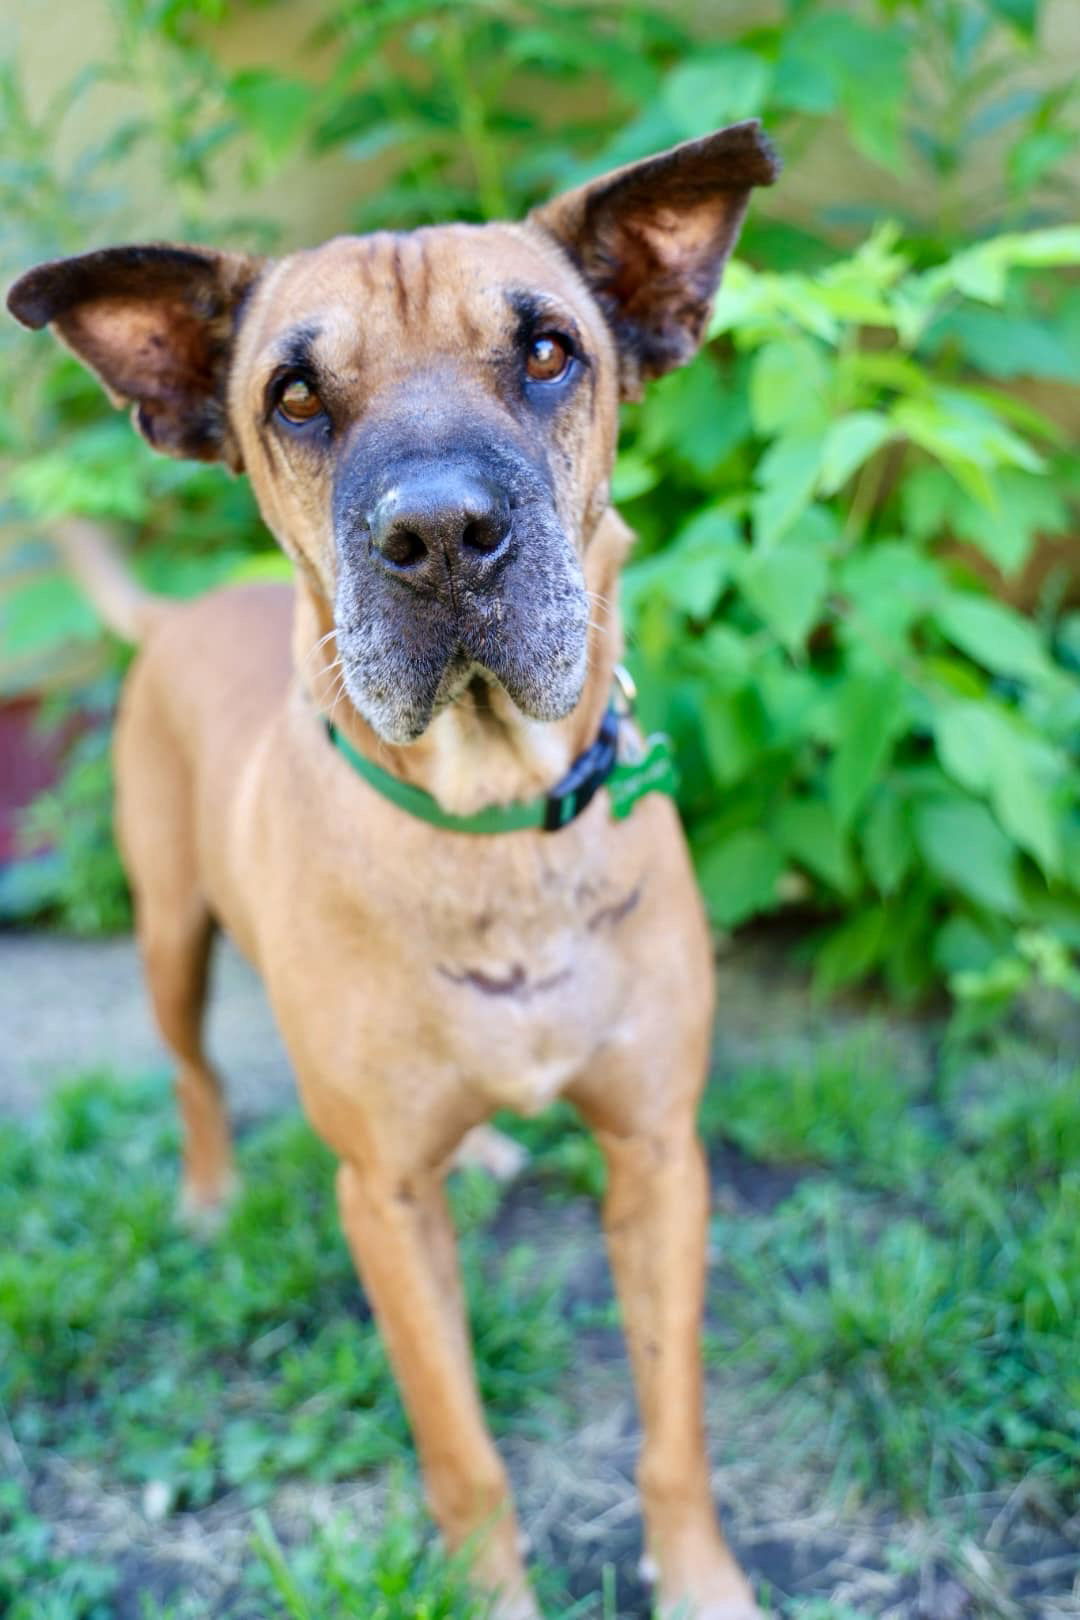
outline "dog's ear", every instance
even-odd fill
[[[753,186],[772,184],[779,172],[779,161],[757,120],[749,120],[611,172],[534,210],[528,217],[558,239],[588,283],[606,315],[618,344],[623,393],[636,398],[643,382],[688,361],[700,344],[725,262],[736,241]]]
[[[152,446],[170,455],[224,461],[239,471],[241,457],[228,423],[225,392],[233,337],[240,310],[261,268],[261,262],[244,255],[162,244],[110,248],[41,265],[23,275],[8,292],[8,309],[23,324],[36,330],[47,325],[100,378],[114,405],[132,404],[135,424]]]

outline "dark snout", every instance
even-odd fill
[[[562,718],[578,700],[585,674],[588,606],[577,548],[560,521],[547,458],[522,440],[516,428],[485,415],[468,416],[449,387],[426,413],[389,414],[365,425],[349,446],[335,481],[333,517],[338,560],[334,618],[346,689],[363,716],[386,741],[406,743],[421,735],[435,713],[458,699],[478,671],[494,678],[524,714],[539,720]]]
[[[502,489],[469,466],[423,465],[403,474],[379,499],[369,518],[372,553],[383,568],[419,590],[436,591],[457,580],[473,588],[483,585],[510,553],[511,516],[509,499]]]

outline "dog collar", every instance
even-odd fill
[[[323,720],[329,741],[355,770],[372,787],[399,808],[436,827],[462,833],[489,835],[528,829],[556,832],[578,817],[603,785],[607,787],[612,817],[618,821],[628,816],[639,799],[654,791],[674,795],[678,779],[670,738],[658,733],[650,737],[635,758],[619,758],[620,722],[629,712],[628,706],[621,710],[613,700],[604,714],[597,740],[574,760],[568,771],[547,795],[502,806],[490,806],[471,815],[458,815],[445,811],[430,793],[393,775],[360,753],[328,718]],[[619,689],[628,699],[633,687],[620,671]]]

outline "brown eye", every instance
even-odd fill
[[[554,333],[543,333],[531,340],[526,361],[527,376],[533,381],[548,382],[559,380],[568,370],[572,356],[568,342]]]
[[[278,398],[277,409],[287,422],[301,424],[309,421],[323,412],[323,405],[317,392],[303,378],[294,378],[285,385]]]

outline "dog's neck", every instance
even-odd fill
[[[486,807],[530,799],[551,790],[577,756],[595,740],[611,691],[614,667],[623,649],[617,598],[618,576],[633,535],[611,507],[601,517],[585,549],[583,565],[590,602],[587,676],[581,697],[569,716],[559,722],[540,722],[526,718],[497,683],[476,681],[435,717],[421,738],[406,747],[383,741],[357,711],[343,690],[330,603],[299,574],[294,629],[294,663],[301,686],[317,710],[326,715],[360,752],[400,778],[424,789],[449,813],[469,816]]]

